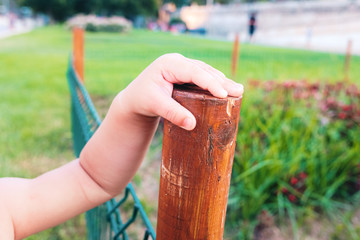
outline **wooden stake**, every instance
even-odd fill
[[[235,79],[236,75],[238,59],[239,55],[239,36],[238,32],[235,36],[234,42],[233,46],[232,59],[231,71],[233,79]]]
[[[74,67],[79,77],[81,82],[84,83],[84,31],[83,29],[78,27],[74,27],[73,30],[73,59]]]
[[[230,97],[223,99],[215,98],[207,92],[193,86],[177,86],[173,93],[173,98],[193,113],[197,121],[196,129],[187,131],[174,125],[166,120],[164,124],[164,130],[160,184],[157,230],[157,240],[213,240],[223,239],[224,226],[230,182],[240,110],[241,98]]]
[[[347,46],[347,50],[345,58],[344,67],[344,79],[345,81],[349,81],[349,74],[351,59],[352,44],[352,40],[349,39],[348,42]]]

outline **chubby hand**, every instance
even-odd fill
[[[189,59],[179,54],[167,54],[160,57],[145,69],[130,85],[117,95],[100,127],[86,145],[80,155],[80,163],[85,172],[103,189],[112,196],[120,192],[134,175],[145,156],[156,129],[160,116],[187,130],[195,129],[196,120],[192,113],[178,103],[172,98],[173,84],[192,83],[208,91],[216,97],[224,98],[228,95],[235,96],[241,96],[243,92],[243,86],[228,79],[219,71],[200,61]]]
[[[173,84],[177,84],[192,83],[208,91],[216,97],[223,98],[227,97],[228,95],[236,97],[243,95],[243,86],[229,79],[221,72],[203,62],[196,60],[187,58],[179,54],[167,54],[160,57],[150,65],[123,91],[119,94],[115,101],[126,101],[129,110],[133,113],[148,117],[155,117],[160,116],[187,130],[191,130],[195,128],[196,122],[195,117],[185,108],[171,98],[173,89]]]

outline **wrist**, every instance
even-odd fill
[[[150,117],[137,113],[132,106],[130,102],[120,93],[114,100],[107,115],[97,131],[84,148],[80,155],[80,162],[82,167],[93,180],[109,194],[115,195],[124,189],[135,173],[145,155],[158,124],[159,117]]]

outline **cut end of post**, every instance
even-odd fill
[[[174,96],[176,95],[176,93],[182,92],[182,94],[186,94],[187,96],[192,98],[209,99],[226,102],[229,100],[227,99],[240,99],[243,97],[241,96],[237,97],[229,96],[225,97],[227,98],[220,98],[213,96],[210,92],[199,87],[195,85],[191,84],[185,84],[179,85],[175,84],[174,87],[173,97]]]
[[[179,97],[182,98],[194,99],[198,99],[200,101],[212,101],[219,105],[227,105],[224,108],[228,117],[231,117],[233,108],[236,106],[239,100],[241,104],[242,95],[238,97],[228,96],[225,98],[218,98],[214,96],[208,91],[201,88],[195,85],[191,84],[187,84],[177,85],[175,83],[174,87],[173,96],[175,99]]]

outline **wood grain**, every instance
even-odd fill
[[[239,44],[240,46],[239,39],[239,33],[236,33],[233,45],[232,59],[231,68],[232,78],[234,79],[236,78],[236,74],[238,62],[239,54]]]
[[[223,99],[215,98],[207,92],[195,87],[186,85],[174,87],[173,98],[192,112],[196,118],[197,124],[195,130],[187,131],[178,127],[167,121],[164,124],[164,130],[160,184],[157,232],[157,240],[184,240],[223,239],[223,235],[229,187],[234,154],[241,102],[241,98],[230,97]]]
[[[84,31],[83,29],[78,27],[74,27],[73,30],[73,61],[75,69],[80,78],[80,82],[84,83]]]

